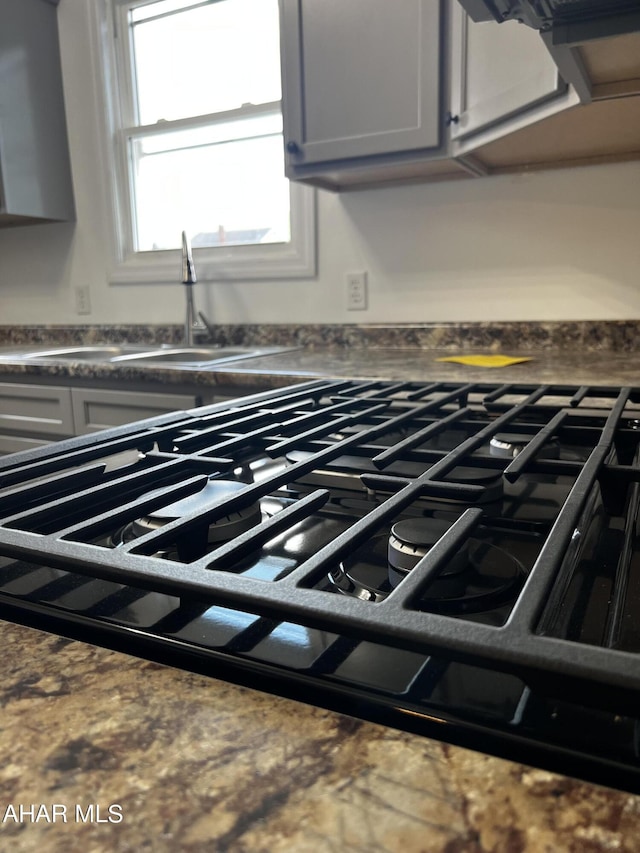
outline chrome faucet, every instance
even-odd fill
[[[196,312],[193,294],[193,286],[197,280],[190,242],[185,231],[182,231],[182,282],[186,288],[186,313],[184,335],[184,343],[191,348],[194,344],[194,334],[208,332],[212,335],[212,327],[201,312]]]

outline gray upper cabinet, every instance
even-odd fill
[[[433,0],[281,0],[282,24],[283,101],[287,173],[292,177],[316,174],[315,164],[339,164],[416,150],[433,151],[441,145],[440,74],[441,2]]]
[[[640,158],[640,32],[613,39],[602,50],[597,41],[578,50],[560,50],[532,29],[513,21],[473,23],[457,0],[281,0],[284,135],[286,172],[289,178],[336,191],[410,181],[468,179],[489,174]]]
[[[60,64],[56,4],[46,0],[3,0],[0,4],[0,226],[12,226],[50,220],[69,220],[75,218]]]
[[[556,99],[568,89],[560,77],[557,67],[537,32],[514,21],[509,21],[499,25],[473,22],[464,12],[458,2],[451,6],[451,116],[451,138],[460,140],[492,127],[497,129],[507,121],[525,113],[531,114],[534,109]]]

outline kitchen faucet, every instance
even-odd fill
[[[191,348],[194,344],[194,335],[199,333],[208,332],[213,339],[213,328],[201,312],[196,312],[193,294],[193,286],[197,281],[190,243],[185,231],[182,231],[182,282],[186,288],[186,313],[184,335],[184,344]]]

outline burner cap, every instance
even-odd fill
[[[412,570],[416,565],[445,533],[451,527],[451,523],[444,520],[432,518],[409,518],[397,522],[392,526],[388,544],[388,561],[391,568],[405,574]],[[441,572],[439,576],[447,576],[458,573],[464,570],[468,564],[468,546],[464,542],[457,553],[453,555],[448,564]]]
[[[195,512],[204,512],[220,500],[232,497],[246,487],[246,484],[223,480],[209,480],[202,490],[182,499],[155,510],[151,513],[132,522],[124,536],[125,541],[141,536],[158,529],[168,523]],[[254,504],[229,514],[209,526],[207,540],[211,544],[229,540],[255,525],[261,522],[261,512],[259,504]]]

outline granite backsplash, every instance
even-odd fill
[[[486,352],[508,352],[553,350],[587,352],[634,352],[640,339],[640,320],[616,321],[537,322],[406,324],[337,324],[333,325],[255,324],[217,325],[214,343],[221,345],[250,346],[302,346],[308,348],[330,347],[396,349],[480,350]],[[0,326],[0,346],[12,346],[49,344],[72,345],[130,342],[149,344],[177,344],[182,342],[183,326],[167,325],[47,325]]]

